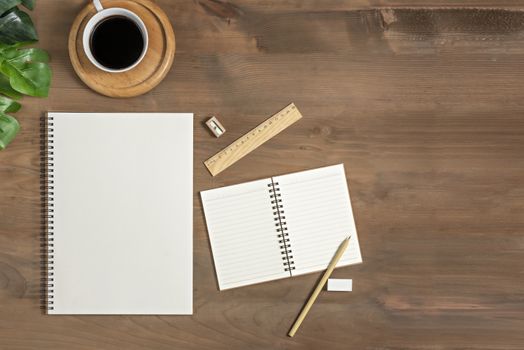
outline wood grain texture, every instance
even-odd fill
[[[0,349],[483,349],[524,349],[524,71],[524,12],[517,1],[496,2],[506,9],[448,8],[453,1],[279,1],[239,0],[234,2],[157,0],[172,21],[177,37],[177,53],[172,70],[157,88],[140,97],[123,100],[107,98],[88,90],[74,73],[67,54],[67,33],[77,13],[86,5],[84,0],[39,0],[33,17],[41,38],[40,46],[51,50],[54,78],[49,99],[24,98],[24,108],[17,114],[23,130],[6,151],[0,153]],[[190,317],[105,317],[43,316],[39,308],[39,247],[40,221],[39,174],[39,118],[46,111],[107,112],[195,112],[194,201],[194,315]],[[354,278],[353,293],[322,293],[295,338],[285,336],[319,276],[311,275],[218,292],[198,191],[274,175],[339,163],[346,165],[364,264],[335,270],[333,278]],[[213,179],[202,162],[291,101],[295,101],[304,118]],[[215,114],[229,131],[217,140],[201,123]],[[464,6],[490,6],[488,1],[470,0]],[[434,8],[406,8],[420,3]],[[369,6],[401,6],[397,8],[373,8]],[[82,142],[97,142],[86,135]]]
[[[104,8],[115,7],[128,9],[139,16],[148,30],[148,48],[143,60],[134,68],[126,72],[116,73],[104,72],[91,63],[85,52],[82,39],[86,25],[96,12],[94,5],[90,3],[76,16],[69,33],[68,44],[69,56],[74,69],[81,80],[92,89],[106,96],[123,98],[139,96],[155,88],[165,77],[171,68],[175,53],[175,36],[169,19],[161,7],[149,0],[107,0],[102,2]]]

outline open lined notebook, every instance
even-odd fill
[[[336,266],[343,266],[362,262],[344,169],[343,164],[285,175],[201,192],[203,204],[220,290],[228,289],[277,279],[295,276],[325,269],[344,238],[351,234],[350,246]]]

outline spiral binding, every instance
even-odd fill
[[[54,121],[52,117],[48,116],[41,119],[41,146],[40,150],[41,172],[40,178],[41,182],[40,190],[42,206],[41,216],[42,218],[42,233],[41,244],[42,266],[42,290],[42,308],[48,311],[54,309],[54,217],[54,142],[53,138],[54,126]]]
[[[277,235],[279,246],[281,250],[284,269],[285,272],[289,271],[291,276],[291,271],[295,269],[291,247],[287,225],[285,214],[283,208],[280,190],[278,182],[274,182],[271,178],[271,184],[268,184],[272,207]]]

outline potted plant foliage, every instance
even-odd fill
[[[49,55],[45,50],[26,46],[38,42],[38,37],[33,23],[29,15],[20,9],[19,6],[31,10],[34,6],[35,0],[0,0],[0,135],[0,150],[4,149],[14,138],[20,129],[18,121],[8,113],[16,113],[22,107],[17,101],[24,95],[39,97],[47,97],[51,79],[51,71],[48,65]]]

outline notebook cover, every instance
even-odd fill
[[[47,223],[47,289],[46,302],[48,314],[192,314],[192,217],[193,115],[168,113],[159,114],[143,113],[122,114],[72,113],[49,113],[46,128],[46,190],[45,206],[49,213]]]

